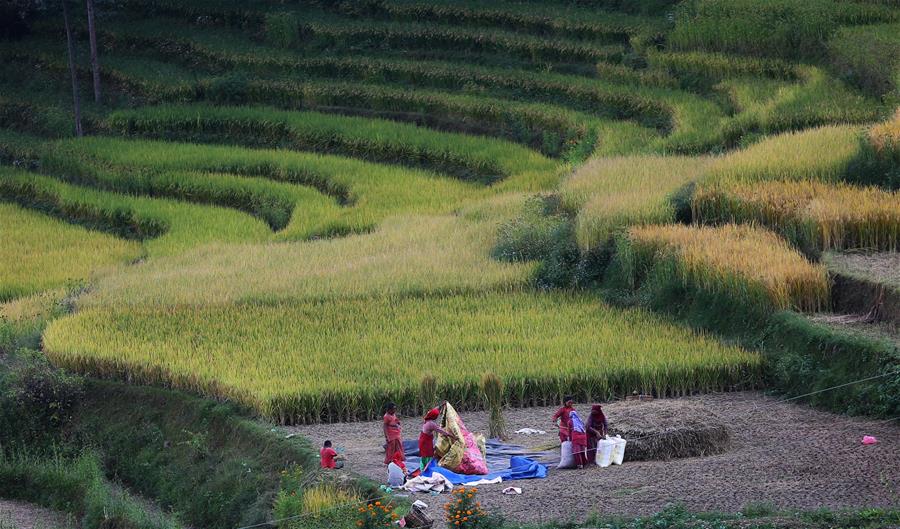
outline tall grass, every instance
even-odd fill
[[[100,460],[96,454],[87,451],[72,461],[58,456],[40,458],[25,454],[0,454],[0,493],[3,497],[20,499],[73,514],[79,518],[78,526],[87,529],[103,529],[113,527],[136,529],[176,529],[183,526],[166,514],[148,512],[146,507],[124,490],[118,490],[104,478]]]
[[[84,306],[153,304],[162,306],[231,304],[245,302],[263,303],[292,300],[322,301],[348,297],[418,295],[425,293],[458,293],[488,290],[509,290],[525,284],[532,266],[496,262],[487,257],[495,236],[493,224],[483,225],[465,222],[453,217],[428,217],[408,216],[389,219],[374,233],[338,239],[289,244],[208,246],[168,258],[155,259],[98,283],[94,293],[81,299]]]
[[[385,399],[397,402],[402,412],[418,410],[420,365],[430,365],[439,382],[439,394],[466,409],[481,407],[480,379],[489,370],[504,381],[504,401],[520,406],[552,403],[568,392],[582,399],[602,399],[636,390],[664,395],[724,388],[739,382],[753,383],[760,363],[758,356],[688,331],[640,311],[626,311],[610,308],[589,295],[518,293],[399,298],[370,298],[329,302],[288,302],[268,304],[207,305],[176,308],[133,307],[123,311],[110,308],[89,308],[52,324],[43,337],[50,358],[66,368],[101,376],[128,376],[135,381],[166,384],[240,401],[283,423],[301,423],[377,417]]]
[[[49,289],[87,280],[98,270],[136,259],[141,253],[139,244],[70,224],[13,205],[0,203],[0,282],[0,302]]]
[[[560,186],[563,206],[576,213],[576,235],[579,246],[585,251],[610,242],[615,232],[631,225],[666,223],[675,220],[675,206],[673,196],[688,185],[699,179],[711,161],[710,157],[696,157],[647,155],[594,159],[580,168]]]
[[[828,250],[872,249],[894,251],[900,246],[900,194],[871,187],[862,188],[843,184],[830,184],[812,181],[766,182],[739,185],[724,189],[702,188],[693,197],[694,218],[702,222],[745,222],[761,224],[779,232],[806,251],[821,252]]]
[[[784,309],[817,310],[828,304],[829,284],[826,270],[821,266],[812,264],[774,233],[753,226],[727,224],[719,227],[698,227],[678,225],[633,227],[619,241],[618,258],[633,288],[646,284],[651,288],[657,288],[668,283],[677,283],[688,289],[697,289],[729,298],[734,303],[745,303],[765,309]]]
[[[807,0],[802,2],[793,0],[689,0],[680,4],[676,11],[676,27],[668,39],[675,49],[692,49],[704,51],[726,51],[757,55],[797,59],[822,56],[824,44],[841,24],[860,24],[895,21],[899,15],[889,7],[831,0]]]

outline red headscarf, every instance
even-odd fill
[[[424,420],[432,420],[437,419],[440,414],[440,412],[439,408],[432,408],[434,409],[429,410],[424,417]]]

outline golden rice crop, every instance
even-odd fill
[[[47,216],[7,204],[0,205],[0,301],[88,279],[98,269],[135,259],[140,255],[141,249],[138,243],[62,222]]]
[[[631,261],[638,266],[653,266],[671,261],[676,280],[687,286],[697,286],[705,290],[731,296],[739,300],[761,301],[779,309],[793,308],[815,310],[826,304],[829,294],[829,281],[824,267],[811,263],[776,234],[754,226],[730,224],[716,227],[674,225],[634,227],[627,231],[627,244],[623,244],[620,250],[631,254]]]
[[[882,157],[888,159],[892,158],[900,164],[900,107],[898,107],[892,119],[886,121],[873,126],[868,130],[868,139],[877,154]]]
[[[495,236],[495,225],[466,222],[454,217],[409,216],[390,219],[376,232],[337,239],[295,243],[209,245],[177,255],[148,261],[99,282],[93,292],[80,301],[84,306],[118,304],[200,305],[295,300],[318,300],[375,295],[393,296],[429,292],[455,293],[493,289],[509,289],[526,284],[533,265],[504,263],[488,258]]]
[[[710,166],[707,178],[714,181],[749,182],[768,180],[811,180],[833,182],[838,181],[844,174],[852,161],[860,154],[860,127],[845,126],[824,126],[799,132],[790,132],[770,137],[745,149],[720,157]]]
[[[646,155],[594,159],[579,169],[561,185],[561,194],[564,206],[571,211],[577,211],[576,226],[576,237],[581,248],[589,249],[608,242],[616,230],[635,224],[665,223],[674,220],[674,207],[670,199],[674,193],[684,186],[700,177],[710,161],[708,157],[664,156]]]
[[[397,402],[403,412],[419,410],[419,381],[429,372],[438,379],[437,393],[465,410],[483,405],[479,384],[484,372],[493,372],[505,382],[505,402],[520,406],[553,403],[564,393],[575,393],[581,399],[603,399],[637,390],[665,395],[725,388],[738,383],[754,383],[760,362],[759,356],[669,323],[643,311],[611,308],[592,295],[520,292],[438,296],[384,297],[315,301],[167,307],[92,307],[53,322],[44,335],[44,348],[54,362],[66,368],[99,376],[126,377],[137,382],[165,384],[242,402],[283,423],[347,420],[376,417],[386,399]]]
[[[900,241],[900,194],[873,187],[860,187],[844,184],[830,184],[812,181],[794,182],[767,182],[723,187],[709,187],[698,190],[693,197],[694,218],[703,222],[754,222],[763,224],[783,234],[803,248],[820,252],[831,249],[865,249],[896,250]]]

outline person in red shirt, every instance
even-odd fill
[[[560,442],[571,441],[571,431],[570,416],[571,412],[574,408],[574,400],[572,396],[565,396],[563,400],[563,406],[556,411],[552,418],[553,422],[559,426],[559,436]]]
[[[332,442],[329,440],[325,440],[323,446],[320,450],[320,466],[324,469],[332,469],[336,468],[336,460],[340,458],[336,451],[332,447]]]
[[[424,471],[435,455],[434,438],[434,434],[438,433],[455,440],[457,436],[443,429],[437,424],[436,420],[440,415],[446,403],[442,403],[438,408],[434,408],[427,412],[423,419],[423,424],[418,441],[420,460],[420,469]]]
[[[391,463],[395,453],[399,452],[402,456],[404,452],[402,441],[402,432],[400,420],[396,415],[396,405],[390,401],[385,407],[386,412],[383,417],[383,431],[386,443],[385,446],[385,453],[384,464],[387,465]]]

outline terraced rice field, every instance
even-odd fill
[[[0,301],[89,282],[71,313],[52,322],[42,343],[53,362],[79,372],[168,385],[235,400],[284,423],[369,418],[389,399],[417,410],[422,376],[436,375],[442,394],[463,408],[482,406],[476,385],[486,371],[502,377],[509,405],[543,405],[569,392],[601,400],[636,390],[666,395],[761,384],[762,357],[644,311],[606,304],[601,291],[542,292],[533,288],[557,261],[573,260],[600,284],[612,262],[635,289],[650,272],[772,310],[814,310],[828,304],[828,278],[817,257],[824,250],[896,249],[900,235],[900,206],[893,182],[898,151],[890,92],[897,89],[896,65],[877,65],[833,43],[875,40],[888,48],[900,10],[890,5],[819,0],[822,14],[793,34],[760,35],[757,27],[781,23],[752,15],[754,0],[743,0],[726,9],[722,2],[658,3],[501,1],[395,0],[368,3],[129,0],[108,6],[98,27],[104,94],[99,104],[91,100],[84,19],[76,9],[77,68],[87,137],[73,138],[67,58],[60,50],[61,20],[38,16],[26,37],[0,42],[0,265]],[[519,226],[528,259],[496,260],[494,248],[536,194],[547,206],[537,227]],[[872,84],[842,74],[840,67],[879,72]],[[733,10],[746,23],[728,22]]]

